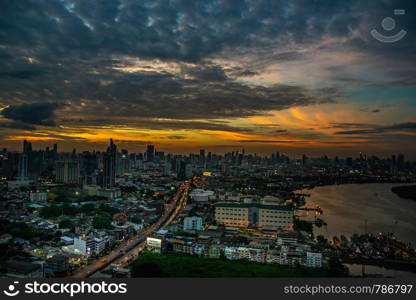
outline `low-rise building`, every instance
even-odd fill
[[[193,216],[191,217],[186,217],[184,218],[183,229],[186,231],[201,231],[204,229],[203,226],[203,221],[202,217]]]
[[[69,258],[63,255],[56,255],[46,260],[46,266],[52,270],[55,274],[58,273],[66,272],[69,268]]]
[[[82,255],[90,255],[94,253],[95,251],[95,242],[94,238],[89,236],[83,235],[74,238],[74,251]]]
[[[47,200],[47,194],[46,192],[32,191],[30,193],[30,201],[41,202],[46,202]]]
[[[277,244],[280,245],[287,245],[296,244],[298,241],[298,233],[296,232],[287,231],[285,232],[278,232],[277,240]]]
[[[231,203],[221,202],[216,204],[215,209],[215,220],[221,225],[235,227],[247,227],[252,226],[267,229],[289,229],[293,228],[293,208],[282,205],[268,205],[256,203]]]
[[[304,265],[311,268],[321,268],[322,266],[322,253],[320,253],[308,252],[310,251],[306,252],[306,256],[304,258],[303,265]]]
[[[16,278],[42,278],[43,276],[43,270],[41,265],[23,261],[19,260],[12,259],[8,261],[6,265],[7,269],[7,277]]]
[[[220,245],[211,245],[208,250],[208,257],[211,258],[220,258],[221,256],[221,252],[222,252],[224,247]]]

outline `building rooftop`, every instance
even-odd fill
[[[221,207],[238,208],[256,208],[267,209],[276,210],[293,211],[293,208],[289,206],[279,205],[269,205],[257,203],[230,203],[220,202],[214,205],[217,207]]]

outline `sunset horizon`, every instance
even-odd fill
[[[408,35],[395,44],[380,43],[372,37],[368,28],[380,26],[379,18],[396,8],[387,2],[372,9],[371,15],[365,2],[335,3],[322,7],[311,2],[247,3],[228,8],[226,3],[193,4],[177,1],[164,6],[163,2],[124,3],[76,2],[66,1],[28,5],[23,11],[19,5],[8,5],[6,0],[2,6],[2,23],[7,30],[1,30],[0,137],[0,146],[19,151],[21,141],[27,139],[40,148],[57,141],[66,152],[74,148],[82,150],[103,149],[110,136],[132,151],[137,151],[150,143],[166,151],[186,153],[202,147],[224,152],[237,148],[246,148],[248,152],[267,153],[280,150],[288,154],[331,155],[352,155],[362,152],[371,155],[389,155],[402,152],[408,157],[416,158],[416,136],[414,63],[416,54],[407,46],[414,42],[414,37]],[[411,15],[399,17],[396,24],[409,30],[414,26]]]

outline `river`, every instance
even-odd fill
[[[314,231],[315,235],[321,234],[328,238],[335,236],[339,236],[342,234],[348,237],[355,233],[363,233],[366,231],[370,233],[387,232],[393,232],[400,240],[416,245],[416,226],[415,222],[416,210],[416,201],[402,198],[391,192],[392,186],[398,186],[404,184],[376,184],[351,184],[316,187],[310,190],[303,190],[301,192],[311,194],[306,199],[306,206],[312,206],[319,205],[323,210],[323,214],[319,217],[327,223],[327,226],[323,226],[319,228],[315,226]],[[312,219],[314,214],[309,213],[308,219]]]
[[[321,234],[330,239],[334,236],[344,235],[348,237],[355,233],[363,233],[366,231],[370,233],[387,232],[393,232],[400,240],[416,245],[416,225],[415,221],[416,211],[416,201],[399,197],[390,190],[394,186],[404,185],[402,184],[376,184],[351,184],[316,187],[310,190],[296,191],[299,192],[310,194],[306,199],[306,206],[312,206],[319,205],[323,210],[323,214],[319,217],[327,223],[327,226],[318,227],[314,226],[314,234],[316,236]],[[373,274],[381,274],[392,277],[415,277],[416,273],[401,271],[391,270],[375,266],[366,266],[366,272]],[[361,275],[361,265],[347,265],[350,270],[351,275]],[[305,219],[313,220],[315,214],[302,212],[300,214]]]

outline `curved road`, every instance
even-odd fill
[[[165,211],[161,218],[155,223],[137,235],[137,237],[124,243],[119,248],[100,258],[91,264],[80,269],[79,271],[70,277],[74,278],[86,278],[98,271],[108,266],[113,263],[123,266],[125,266],[133,259],[141,253],[146,245],[146,238],[152,235],[157,231],[163,228],[171,223],[185,206],[188,198],[191,181],[187,180],[181,184],[175,193],[170,203],[165,207]]]

